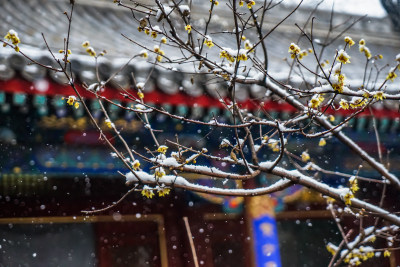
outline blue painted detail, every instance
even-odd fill
[[[281,263],[279,249],[279,243],[277,230],[275,218],[267,215],[265,215],[255,219],[254,218],[252,223],[253,229],[254,241],[254,245],[256,257],[256,267],[281,267]]]

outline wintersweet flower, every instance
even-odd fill
[[[251,0],[247,2],[247,6],[249,9],[253,8],[251,7],[255,5],[255,1],[253,0]]]
[[[374,93],[373,97],[377,100],[382,100],[387,97],[386,96],[384,93],[385,92],[380,91],[378,91]]]
[[[335,255],[337,251],[338,248],[331,243],[328,243],[326,246],[326,248],[328,251],[329,252],[333,255]]]
[[[105,125],[106,124],[108,128],[112,128],[112,124],[113,125],[111,121],[108,119],[106,119],[105,121]]]
[[[161,43],[166,44],[167,42],[167,41],[166,37],[162,37],[161,39]]]
[[[361,107],[362,107],[367,104],[367,99],[363,97],[354,97],[351,99],[350,106],[353,110],[354,109]]]
[[[10,29],[4,38],[5,39],[8,41],[11,41],[14,46],[15,46],[14,49],[16,52],[19,52],[20,48],[19,50],[18,44],[21,42],[19,36],[18,38],[18,33],[14,30]],[[5,48],[6,44],[6,43],[4,43],[3,45]]]
[[[190,35],[192,28],[192,26],[190,25],[186,25],[185,28],[185,29]]]
[[[351,203],[351,199],[355,197],[354,196],[352,192],[350,191],[348,192],[343,196],[343,200],[344,200],[346,205],[350,205]]]
[[[299,54],[301,50],[299,46],[293,43],[291,43],[289,47],[288,53],[289,52],[291,54],[291,58],[295,58],[297,54]]]
[[[306,162],[310,160],[310,155],[305,151],[301,154],[301,158],[303,162]]]
[[[132,165],[132,167],[134,170],[138,170],[140,166],[140,162],[137,160],[135,160]]]
[[[67,104],[72,106],[75,101],[76,101],[76,97],[74,96],[69,96],[67,100]]]
[[[86,51],[90,56],[95,57],[96,57],[96,53],[94,49],[91,47],[87,47]]]
[[[204,44],[208,45],[206,46],[210,48],[214,46],[212,39],[210,36],[206,35],[205,37]]]
[[[389,250],[385,250],[384,253],[384,257],[390,257],[391,253]]]
[[[271,142],[267,144],[269,145],[267,146],[271,149],[272,149],[273,152],[279,152],[280,150],[278,143],[279,142]]]
[[[359,189],[358,185],[358,181],[355,176],[353,176],[349,179],[350,189],[353,193],[354,193],[358,191]]]
[[[87,48],[91,45],[90,44],[89,41],[85,41],[82,43],[82,47]]]
[[[326,144],[326,140],[323,138],[322,137],[319,141],[319,146],[325,146]]]
[[[352,39],[352,38],[348,36],[347,35],[344,39],[347,44],[349,44],[349,46],[353,46],[355,43]]]
[[[143,58],[148,58],[148,54],[147,51],[143,51],[142,50],[141,55]]]
[[[163,145],[162,145],[157,148],[157,152],[164,154],[165,154],[168,148],[167,146]]]
[[[247,54],[248,53],[244,50],[242,48],[239,52],[238,59],[238,61],[243,60],[241,61],[246,61],[248,59]]]
[[[394,71],[390,71],[392,72],[389,72],[388,76],[387,74],[386,80],[391,80],[393,83],[394,79],[398,76],[397,75]]]
[[[348,101],[347,101],[343,99],[341,99],[339,103],[340,107],[344,110],[346,110],[350,108]]]
[[[309,107],[314,109],[318,108],[321,102],[320,102],[318,98],[314,97],[310,100],[309,105]]]
[[[154,174],[156,179],[161,179],[164,175],[165,177],[165,172],[163,168],[161,167],[160,167],[156,169]]]
[[[152,188],[149,187],[145,185],[142,190],[141,192],[142,196],[147,197],[145,198],[150,198],[150,199],[155,195]]]
[[[340,62],[344,64],[350,63],[350,57],[345,51],[341,49],[338,53],[337,60]]]
[[[75,102],[74,106],[76,110],[77,109],[78,109],[80,105],[80,103],[79,102]]]
[[[164,197],[164,196],[169,194],[170,192],[170,188],[166,187],[162,186],[164,187],[159,187],[157,190],[159,197]]]
[[[253,52],[255,51],[251,49],[253,49],[253,46],[249,40],[246,40],[244,44],[245,49],[248,50],[252,50],[249,52]]]

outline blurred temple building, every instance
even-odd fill
[[[314,192],[295,186],[272,196],[249,199],[199,194],[177,189],[164,198],[145,199],[140,193],[132,193],[112,209],[88,217],[81,211],[104,208],[121,198],[129,189],[119,172],[127,173],[122,163],[111,156],[111,152],[92,125],[82,106],[77,109],[69,107],[63,99],[74,93],[64,76],[36,65],[9,47],[0,47],[0,257],[0,266],[59,266],[149,266],[174,267],[195,266],[182,217],[188,217],[200,266],[214,267],[277,266],[327,266],[331,255],[324,249],[327,242],[339,243],[341,238],[321,196]],[[143,49],[120,35],[154,46],[155,40],[138,31],[131,15],[142,16],[104,0],[76,0],[69,42],[71,66],[77,87],[91,111],[112,143],[119,147],[120,143],[108,129],[98,102],[83,86],[95,84],[99,79],[106,80],[128,62],[130,57]],[[142,82],[151,74],[144,90],[145,102],[183,116],[209,121],[215,116],[221,121],[229,121],[230,117],[221,104],[216,90],[224,93],[225,82],[208,74],[194,75],[184,73],[185,65],[179,69],[153,68],[150,59],[134,59],[111,80],[103,95],[122,106],[130,105],[122,95],[121,87],[134,92],[133,73],[137,83]],[[0,4],[0,34],[5,35],[13,28],[21,39],[20,49],[27,56],[47,66],[57,67],[44,42],[42,32],[50,49],[59,57],[58,50],[63,49],[68,27],[65,11],[70,12],[69,0],[2,0]],[[284,82],[289,80],[302,86],[297,72],[288,77],[290,65],[284,58],[288,56],[287,47],[299,39],[300,33],[294,23],[304,24],[312,9],[302,7],[267,38],[269,74]],[[372,53],[384,55],[382,60],[390,62],[400,50],[400,35],[394,31],[389,18],[368,18],[362,19],[345,32],[355,40],[365,38]],[[186,124],[157,114],[149,114],[152,125],[163,131],[157,135],[162,140],[173,139],[178,132],[181,143],[189,147],[219,147],[221,134],[206,127]],[[296,114],[295,108],[280,101],[260,86],[238,86],[236,95],[241,106],[261,116],[256,104],[261,102],[272,117],[284,119]],[[128,143],[135,149],[154,148],[153,143],[141,120],[133,113],[104,103],[117,128],[121,129]],[[390,147],[399,152],[399,102],[385,102],[373,110],[383,149]],[[362,162],[354,162],[352,153],[338,150],[337,141],[330,139],[324,150],[300,136],[291,146],[305,147],[340,171],[351,173]],[[377,149],[371,113],[366,111],[351,120],[345,132],[371,153]],[[317,11],[314,32],[315,43],[323,43],[330,21],[330,11]],[[265,29],[270,29],[294,8],[289,5],[278,5],[265,18]],[[198,26],[203,25],[202,15],[208,14],[209,1],[195,1],[191,16]],[[349,20],[348,23],[334,29],[331,36],[339,34],[352,22],[361,17],[335,13],[333,21],[335,25]],[[232,30],[230,10],[222,8],[215,31]],[[106,50],[107,54],[99,59],[97,72],[93,57],[88,56],[81,44],[88,39],[96,51]],[[351,86],[361,86],[364,68],[356,68],[347,74]],[[400,153],[391,153],[391,171],[400,175]],[[325,52],[326,60],[332,60],[336,48],[343,44],[341,36]],[[400,257],[394,253],[391,259],[381,259],[379,266],[394,266],[400,264]],[[332,174],[322,178],[331,185],[345,184],[344,180]],[[220,182],[194,175],[188,178],[208,186]],[[362,66],[366,58],[354,48],[352,63]],[[234,35],[215,35],[214,42],[234,42]],[[275,178],[263,175],[252,183],[268,185]],[[203,160],[199,163],[224,169],[222,163]],[[362,172],[370,178],[378,175],[366,167]],[[338,123],[347,113],[340,109],[335,118]],[[169,56],[179,56],[178,51],[165,49]],[[374,197],[379,187],[370,187],[368,192]],[[257,37],[255,33],[246,37],[255,42]],[[304,48],[309,46],[304,37],[300,42]],[[229,182],[223,185],[228,188],[238,186]],[[378,266],[372,260],[365,266]],[[397,90],[391,83],[386,90]],[[219,57],[217,50],[209,55]],[[392,199],[395,206],[400,199]]]

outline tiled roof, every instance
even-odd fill
[[[101,78],[106,79],[128,61],[129,57],[138,52],[142,49],[121,36],[121,32],[134,40],[147,44],[151,47],[156,44],[155,40],[137,31],[135,24],[132,20],[132,13],[123,8],[112,5],[112,1],[82,1],[77,0],[71,30],[70,47],[73,52],[71,57],[72,67],[77,77],[83,82],[89,84],[96,82],[94,60],[85,54],[81,45],[83,41],[88,40],[96,50],[100,51],[104,49],[108,52],[104,60],[100,60],[99,70]],[[51,48],[57,51],[63,47],[63,41],[67,31],[68,24],[63,12],[70,9],[69,1],[53,0],[2,0],[0,4],[0,34],[5,35],[10,28],[17,31],[21,39],[21,49],[30,56],[45,64],[52,64],[49,54],[44,44],[41,33],[43,32]],[[355,26],[350,32],[355,40],[363,37],[367,39],[368,45],[373,54],[383,54],[384,62],[391,62],[400,51],[400,39],[391,30],[388,19],[374,18],[368,18]],[[266,42],[268,48],[269,62],[269,74],[283,81],[287,81],[288,66],[282,59],[288,56],[286,47],[292,42],[297,40],[299,31],[293,24],[304,21],[308,10],[300,10],[272,34],[268,38]],[[216,96],[213,90],[214,86],[224,86],[223,81],[210,77],[195,76],[192,84],[192,75],[182,73],[184,66],[172,72],[158,67],[151,82],[164,92],[171,95],[181,90],[192,96],[199,96],[207,92],[212,96]],[[18,55],[10,48],[0,48],[0,79],[7,80],[12,78],[19,73],[25,79],[31,81],[43,78],[48,75],[58,82],[63,84],[65,80],[61,75],[48,72],[36,66],[28,65],[26,60]],[[114,79],[125,88],[132,82],[129,73],[133,71],[138,80],[143,79],[151,66],[143,60],[135,60]],[[352,86],[357,87],[361,84],[362,74],[364,70],[363,65],[366,59],[353,47],[350,51],[352,58],[352,65],[360,66],[353,68],[344,68]],[[314,30],[315,38],[322,39],[329,22],[329,13],[321,12],[317,17]],[[242,100],[252,97],[263,97],[266,91],[258,86],[247,87],[243,86],[238,89],[237,96]],[[282,6],[273,10],[265,24],[267,29],[290,11],[290,7]],[[229,19],[230,13],[221,8],[218,12],[221,23],[215,26],[218,31],[231,30]],[[233,39],[232,35],[227,33],[213,35],[213,41],[228,46]],[[332,60],[338,47],[344,44],[341,38],[325,52],[326,59]],[[203,4],[193,9],[192,16],[197,18],[209,10]],[[334,18],[336,23],[349,19],[349,15],[339,14]],[[179,51],[169,48],[166,52],[170,57],[179,56]],[[209,53],[211,57],[218,58],[219,49],[210,49]],[[310,47],[303,38],[300,43],[303,48]],[[250,33],[248,38],[255,42],[255,33]],[[194,23],[202,24],[201,19],[195,19]],[[335,32],[340,32],[342,28],[338,28]],[[149,90],[155,88],[148,85]]]

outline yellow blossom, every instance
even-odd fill
[[[357,192],[359,189],[358,185],[358,181],[354,176],[349,179],[350,189],[353,193]]]
[[[368,47],[364,46],[363,50],[364,54],[365,55],[367,59],[369,59],[373,56],[372,55]]]
[[[255,51],[251,49],[253,49],[253,45],[251,44],[249,40],[246,40],[244,46],[246,50],[252,50],[249,52],[253,52]]]
[[[141,53],[141,56],[144,58],[148,58],[148,53],[145,51]]]
[[[12,44],[16,46],[20,43],[20,38],[19,40],[18,34],[17,32],[13,30],[9,30],[7,34],[4,38],[5,39],[12,42]]]
[[[64,53],[64,51],[65,50],[61,49],[57,52],[62,53]]]
[[[139,169],[140,165],[140,162],[137,160],[135,160],[132,165],[132,168],[135,170]]]
[[[367,104],[367,100],[366,98],[358,97],[353,97],[350,103],[350,107],[353,109],[360,107],[362,107]]]
[[[67,104],[72,106],[75,101],[76,101],[76,97],[74,96],[69,96],[67,100]]]
[[[159,54],[156,58],[157,61],[160,62],[161,62],[163,57],[160,55]]]
[[[192,26],[188,24],[188,25],[185,26],[185,30],[190,34],[192,29]]]
[[[310,47],[308,50],[309,53],[313,53],[313,51]]]
[[[170,192],[170,188],[164,187],[159,187],[157,190],[159,197],[164,197],[164,196],[169,194]]]
[[[158,37],[157,36],[157,32],[156,31],[152,31],[151,33],[151,37],[154,38]]]
[[[82,47],[87,48],[91,45],[90,44],[89,41],[85,41],[82,43]]]
[[[342,63],[345,64],[350,63],[350,57],[344,50],[340,50],[338,53],[337,60]]]
[[[233,62],[235,61],[235,58],[231,55],[225,50],[221,50],[223,51],[220,51],[220,58],[226,58],[228,61]]]
[[[105,125],[106,124],[108,128],[112,128],[112,122],[108,119],[106,119],[105,121]]]
[[[247,2],[247,6],[249,9],[253,8],[251,7],[255,5],[255,1],[253,0],[251,0]]]
[[[248,58],[246,52],[240,51],[238,57],[239,62],[241,60],[246,61]]]
[[[352,192],[350,191],[348,192],[343,196],[343,200],[344,200],[346,205],[350,205],[351,203],[351,199],[355,197],[354,196]]]
[[[295,55],[299,54],[301,50],[299,46],[293,43],[291,43],[289,47],[289,51],[288,51],[292,56],[293,59],[295,56]]]
[[[314,98],[314,97],[310,100],[309,105],[309,107],[314,109],[318,108],[321,102],[317,99],[319,98]]]
[[[80,105],[80,103],[79,102],[75,102],[74,106],[76,110],[77,109],[78,109]]]
[[[243,35],[242,34],[241,38],[244,42],[246,39],[247,38]]]
[[[323,138],[322,137],[319,141],[319,146],[325,146],[326,144],[326,140]]]
[[[378,91],[372,96],[377,100],[382,100],[387,97],[386,96],[384,93],[385,92],[379,91]]]
[[[242,0],[239,1],[239,6],[242,7],[243,7],[244,3],[244,1]]]
[[[162,145],[157,148],[157,152],[164,154],[165,154],[168,148],[167,146],[163,145]]]
[[[348,108],[350,107],[348,102],[349,101],[347,101],[343,99],[341,99],[339,103],[340,107],[344,110],[350,109]]]
[[[385,250],[384,253],[384,257],[390,257],[391,253],[389,250]]]
[[[333,244],[329,243],[326,245],[326,248],[328,251],[329,252],[333,255],[335,255],[337,250],[337,249]]]
[[[96,53],[94,49],[92,47],[88,47],[86,50],[86,51],[90,56],[95,57],[96,57]]]
[[[362,39],[359,41],[359,45],[365,45],[365,41],[366,40]]]
[[[267,146],[271,149],[272,149],[273,152],[279,152],[280,150],[278,143],[279,142],[271,142],[267,144],[269,145]]]
[[[390,71],[392,72],[389,72],[388,76],[387,74],[386,80],[391,80],[393,83],[394,79],[398,76],[397,75],[394,71]]]
[[[310,155],[305,151],[301,154],[301,158],[303,162],[306,162],[310,160]]]
[[[349,44],[349,46],[353,46],[355,43],[352,39],[352,38],[348,36],[347,35],[344,39],[347,44]]]
[[[148,198],[152,198],[155,194],[154,195],[153,189],[147,186],[144,186],[141,192],[142,196],[144,196]]]
[[[166,44],[167,42],[167,41],[166,37],[162,37],[161,39],[161,43]]]
[[[328,118],[330,122],[331,122],[335,121],[335,117],[333,115],[329,115]]]
[[[204,44],[208,45],[206,46],[210,48],[214,46],[213,42],[211,37],[207,35],[208,36],[205,36]]]
[[[156,169],[154,174],[156,179],[161,179],[164,175],[165,177],[165,172],[163,168],[161,167],[160,167]]]
[[[146,35],[149,35],[150,33],[150,29],[149,28],[145,28],[144,32],[145,32]]]
[[[144,94],[142,92],[138,92],[137,94],[140,99],[143,99],[144,98]]]

